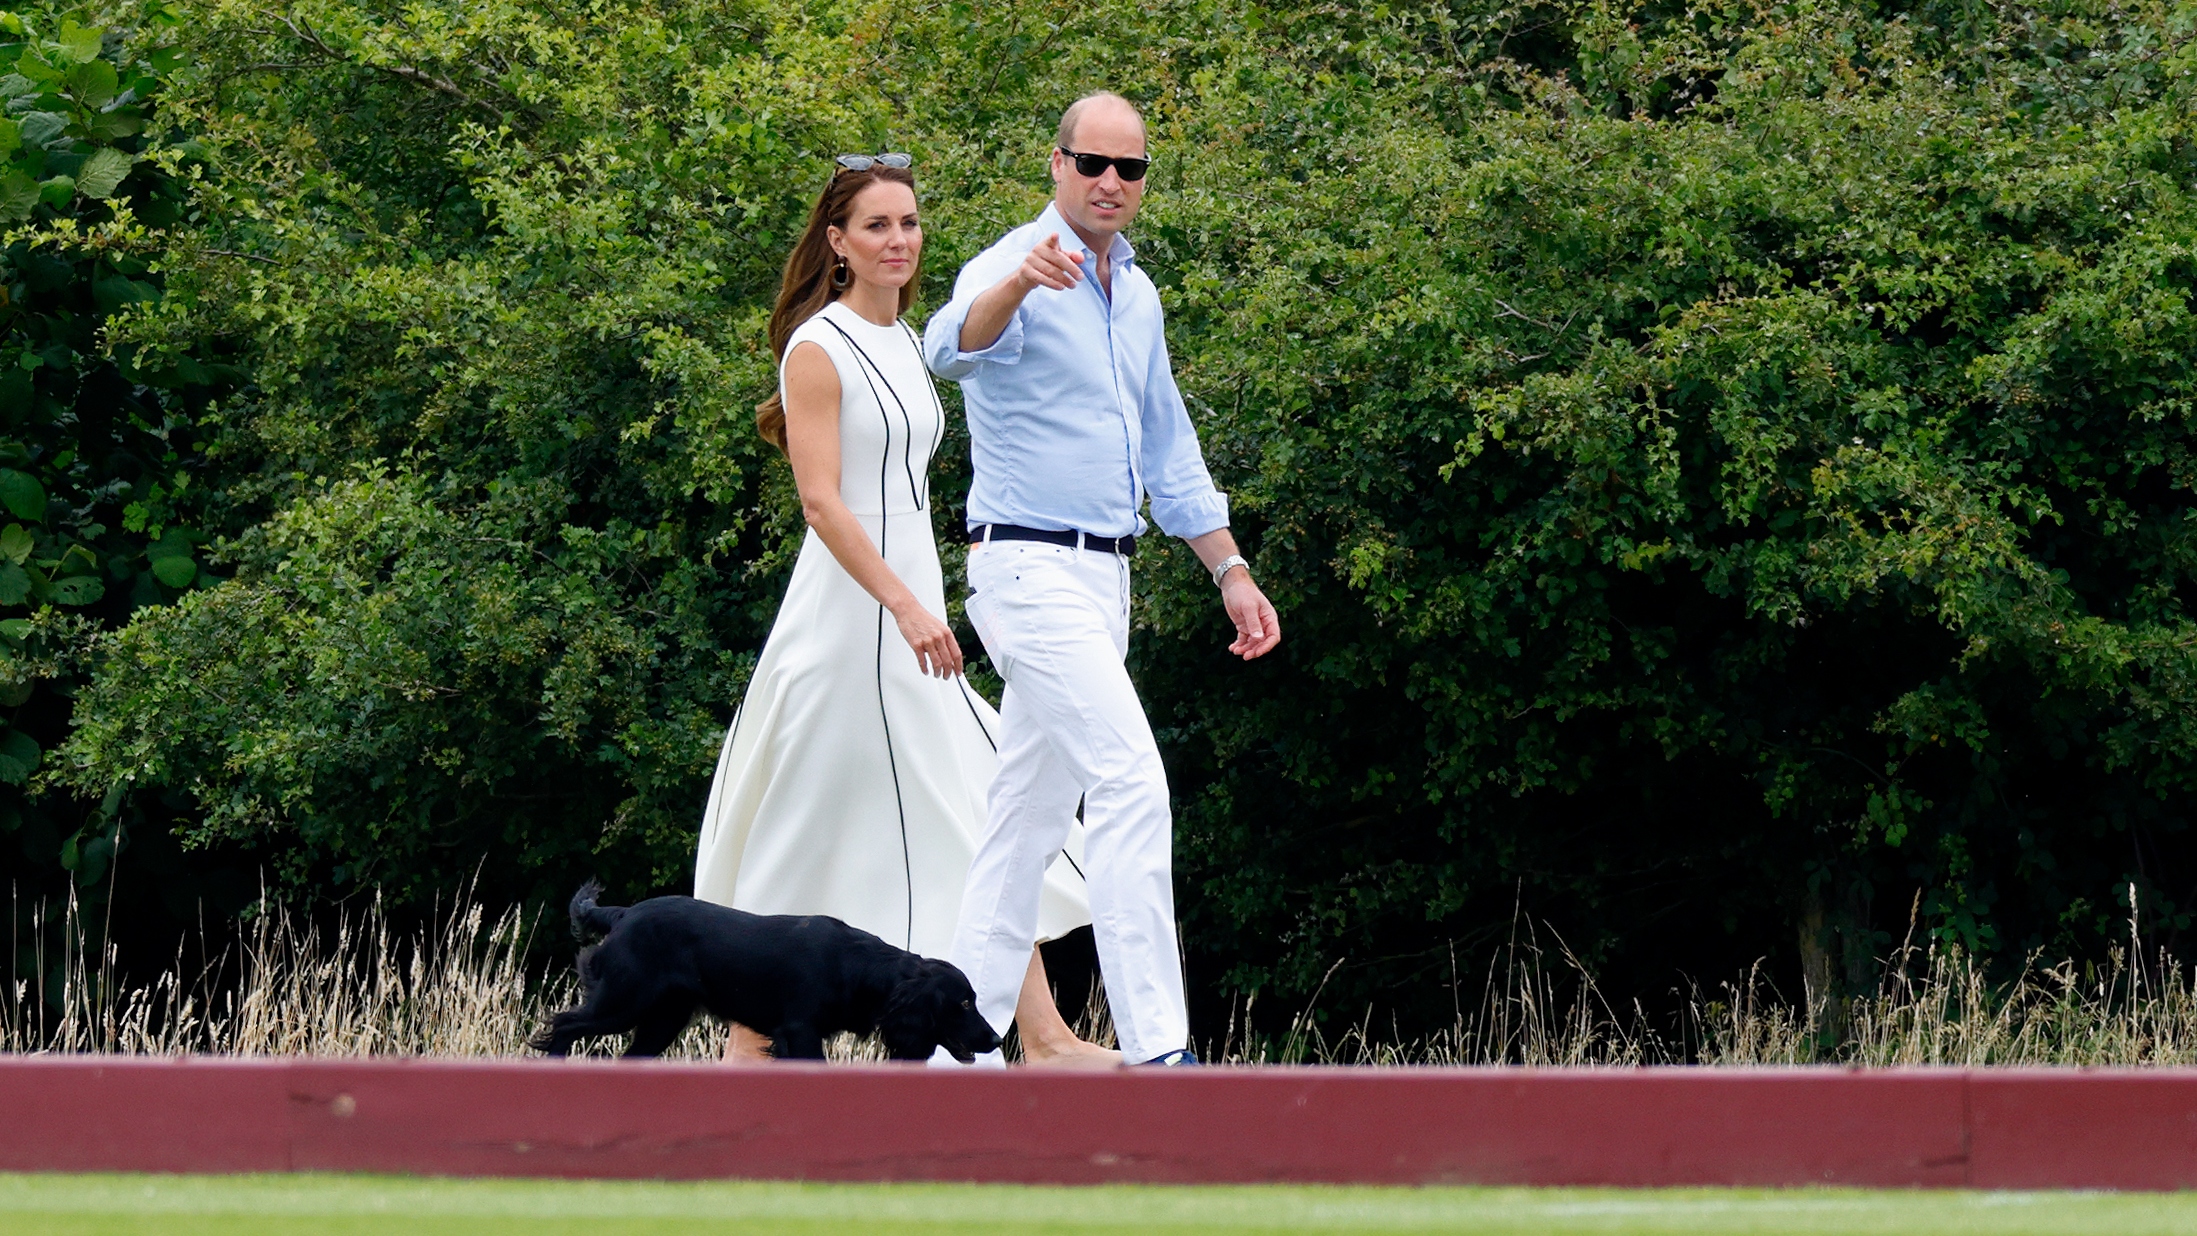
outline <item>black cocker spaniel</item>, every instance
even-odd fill
[[[974,1007],[974,992],[964,973],[948,962],[920,957],[828,916],[761,916],[681,896],[656,897],[629,907],[599,906],[600,883],[591,879],[575,895],[569,908],[574,931],[581,940],[603,937],[578,957],[584,997],[580,1006],[558,1014],[532,1045],[552,1056],[564,1056],[578,1039],[634,1031],[627,1057],[657,1056],[673,1042],[700,1009],[768,1035],[779,1058],[823,1059],[825,1039],[836,1033],[879,1034],[891,1059],[927,1060],[939,1046],[964,1063],[999,1046],[1001,1040]]]

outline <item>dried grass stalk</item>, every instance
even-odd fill
[[[73,943],[85,938],[72,900],[58,936],[65,944],[51,967],[39,943],[46,935],[43,910],[32,913],[34,967],[59,979],[57,1002],[18,980],[0,1005],[0,1051],[164,1055],[189,1053],[252,1056],[481,1058],[536,1055],[526,1044],[554,1012],[578,1002],[578,986],[570,965],[531,968],[527,961],[537,926],[514,907],[489,922],[482,907],[463,897],[417,938],[396,937],[378,899],[360,913],[340,915],[331,934],[279,904],[263,898],[235,950],[203,966],[190,978],[183,957],[142,985],[122,981],[111,946],[93,958]],[[673,1045],[666,1058],[704,1060],[721,1057],[727,1030],[704,1016]],[[882,1059],[879,1045],[844,1035],[826,1047],[836,1060]],[[611,1038],[579,1046],[575,1054],[613,1055],[623,1044]]]
[[[1316,996],[1276,1034],[1255,1029],[1256,996],[1244,997],[1207,1057],[1225,1063],[1634,1067],[1647,1064],[1770,1065],[2185,1065],[2197,1062],[2197,977],[2161,952],[2150,965],[2133,965],[2123,949],[2098,966],[2029,963],[2011,983],[1994,983],[1975,959],[1949,948],[1904,949],[1889,962],[1877,992],[1836,1002],[1784,1000],[1759,969],[1709,992],[1693,990],[1674,1025],[1658,1029],[1638,1004],[1621,1010],[1603,998],[1586,966],[1558,941],[1552,957],[1529,930],[1491,960],[1479,998],[1468,1005],[1454,976],[1455,1021],[1440,1033],[1412,1038],[1374,1024],[1370,1010],[1354,1023],[1322,1025]],[[463,896],[415,937],[397,935],[378,901],[324,929],[265,899],[233,949],[190,973],[183,958],[141,984],[123,980],[111,949],[88,955],[74,943],[86,938],[72,902],[56,926],[34,913],[28,941],[34,971],[51,978],[51,992],[18,981],[0,995],[0,1051],[176,1055],[477,1058],[530,1056],[527,1038],[579,995],[570,964],[529,965],[538,925],[514,908],[491,919]],[[671,1059],[710,1060],[721,1056],[726,1030],[705,1016],[673,1045]],[[1114,1041],[1103,992],[1095,989],[1077,1033],[1103,1045]],[[826,1050],[841,1061],[883,1059],[879,1043],[841,1035]],[[609,1056],[623,1044],[603,1039],[582,1050]],[[54,957],[42,951],[48,938],[61,941]]]

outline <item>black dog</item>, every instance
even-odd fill
[[[838,1032],[879,1033],[891,1059],[927,1060],[940,1045],[964,1064],[1002,1042],[974,1007],[974,991],[964,974],[949,962],[923,958],[827,916],[760,916],[680,896],[652,898],[629,908],[597,905],[601,885],[592,879],[575,894],[569,911],[578,938],[605,937],[578,958],[585,1000],[579,1007],[558,1014],[532,1045],[553,1056],[564,1056],[578,1039],[635,1030],[626,1056],[659,1056],[690,1023],[698,1008],[768,1035],[779,1057],[823,1059],[825,1038]]]

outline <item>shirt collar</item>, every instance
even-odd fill
[[[1036,221],[1040,235],[1057,231],[1064,247],[1079,249],[1087,253],[1091,252],[1067,221],[1058,211],[1057,203],[1049,203]],[[1136,251],[1125,235],[1118,233],[1114,236],[1109,253],[1110,264],[1118,268],[1133,262]]]

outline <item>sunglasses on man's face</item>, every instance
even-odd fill
[[[1109,166],[1116,168],[1121,179],[1128,182],[1140,181],[1145,177],[1151,160],[1141,157],[1111,157],[1095,154],[1074,152],[1064,147],[1058,147],[1059,152],[1072,160],[1078,173],[1088,179],[1102,176]]]
[[[906,169],[912,166],[912,156],[906,153],[889,152],[874,155],[856,154],[843,154],[836,156],[835,161],[840,167],[859,173],[870,170],[874,165],[897,169]]]

